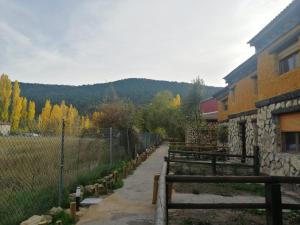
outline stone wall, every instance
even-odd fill
[[[186,135],[185,142],[188,143],[197,143],[201,145],[216,145],[217,143],[217,129],[218,123],[216,122],[207,122],[206,126],[206,129],[203,129],[198,135],[198,132],[194,129],[190,127],[186,129]]]
[[[300,155],[296,154],[286,153],[282,152],[281,134],[280,130],[279,115],[281,113],[287,112],[291,112],[300,107],[300,98],[297,99],[289,100],[275,103],[262,107],[258,109],[257,123],[258,129],[258,144],[261,150],[261,166],[262,172],[271,175],[298,176],[300,175]]]
[[[228,140],[230,152],[234,154],[242,154],[242,138],[241,123],[245,123],[246,133],[245,131],[246,139],[246,154],[248,155],[252,155],[253,153],[253,146],[255,146],[257,141],[256,134],[256,130],[255,126],[257,115],[253,114],[254,115],[242,116],[235,118],[229,120],[228,127]]]

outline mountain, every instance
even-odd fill
[[[131,78],[107,83],[88,85],[73,86],[69,85],[35,84],[37,83],[20,83],[21,91],[21,95],[27,97],[27,99],[36,101],[37,112],[40,112],[46,99],[50,99],[52,103],[60,103],[63,99],[68,104],[73,104],[82,113],[86,113],[93,110],[102,102],[104,97],[114,89],[118,96],[123,99],[129,100],[136,104],[143,104],[149,102],[157,92],[168,90],[174,94],[180,94],[182,98],[187,94],[190,84],[182,82],[175,82],[154,80],[148,79]],[[210,97],[212,94],[221,89],[220,87],[206,86],[205,89],[205,97]]]

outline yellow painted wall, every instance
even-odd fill
[[[246,77],[234,84],[235,86],[235,100],[230,92],[228,99],[228,111],[229,115],[248,111],[255,109],[256,109],[255,103],[257,100],[257,96],[255,93],[254,81],[249,75]]]
[[[218,111],[218,121],[223,121],[228,119],[228,111],[224,111],[223,107],[223,103],[219,100],[218,101],[218,105],[217,103]]]
[[[233,84],[230,85],[230,87],[234,86],[235,88],[235,97],[233,97],[232,93],[230,90],[228,97],[228,110],[224,112],[223,102],[220,100],[218,100],[218,120],[221,121],[228,119],[228,115],[236,114],[238,113],[245,112],[256,109],[255,103],[257,100],[257,94],[255,94],[255,84],[254,79],[250,77],[254,75],[253,74],[249,75]]]
[[[271,49],[292,33],[300,29],[300,25],[292,31],[288,33],[258,55],[258,76],[259,96],[258,100],[262,100],[286,93],[299,89],[300,89],[300,67],[294,70],[284,74],[278,74],[277,69],[277,59],[276,55],[268,53]],[[300,39],[298,42],[300,48]]]

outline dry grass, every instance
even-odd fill
[[[0,225],[16,224],[33,213],[43,212],[53,205],[57,204],[58,197],[57,196],[59,180],[61,141],[61,137],[33,137],[11,136],[9,137],[0,137]],[[90,138],[66,137],[64,147],[64,186],[71,187],[77,180],[81,176],[92,172],[100,165],[107,165],[109,161],[109,150],[107,140],[98,138]]]

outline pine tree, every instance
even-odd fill
[[[12,131],[14,131],[18,130],[21,117],[22,103],[22,99],[20,96],[20,89],[18,81],[17,80],[14,82],[13,91],[13,102],[11,118],[11,127]]]
[[[5,122],[8,122],[9,120],[9,107],[11,103],[12,85],[8,75],[4,74],[2,74],[0,80],[0,119]]]
[[[30,131],[32,131],[34,127],[35,111],[35,102],[33,101],[29,101],[28,110],[27,121],[27,125]]]

